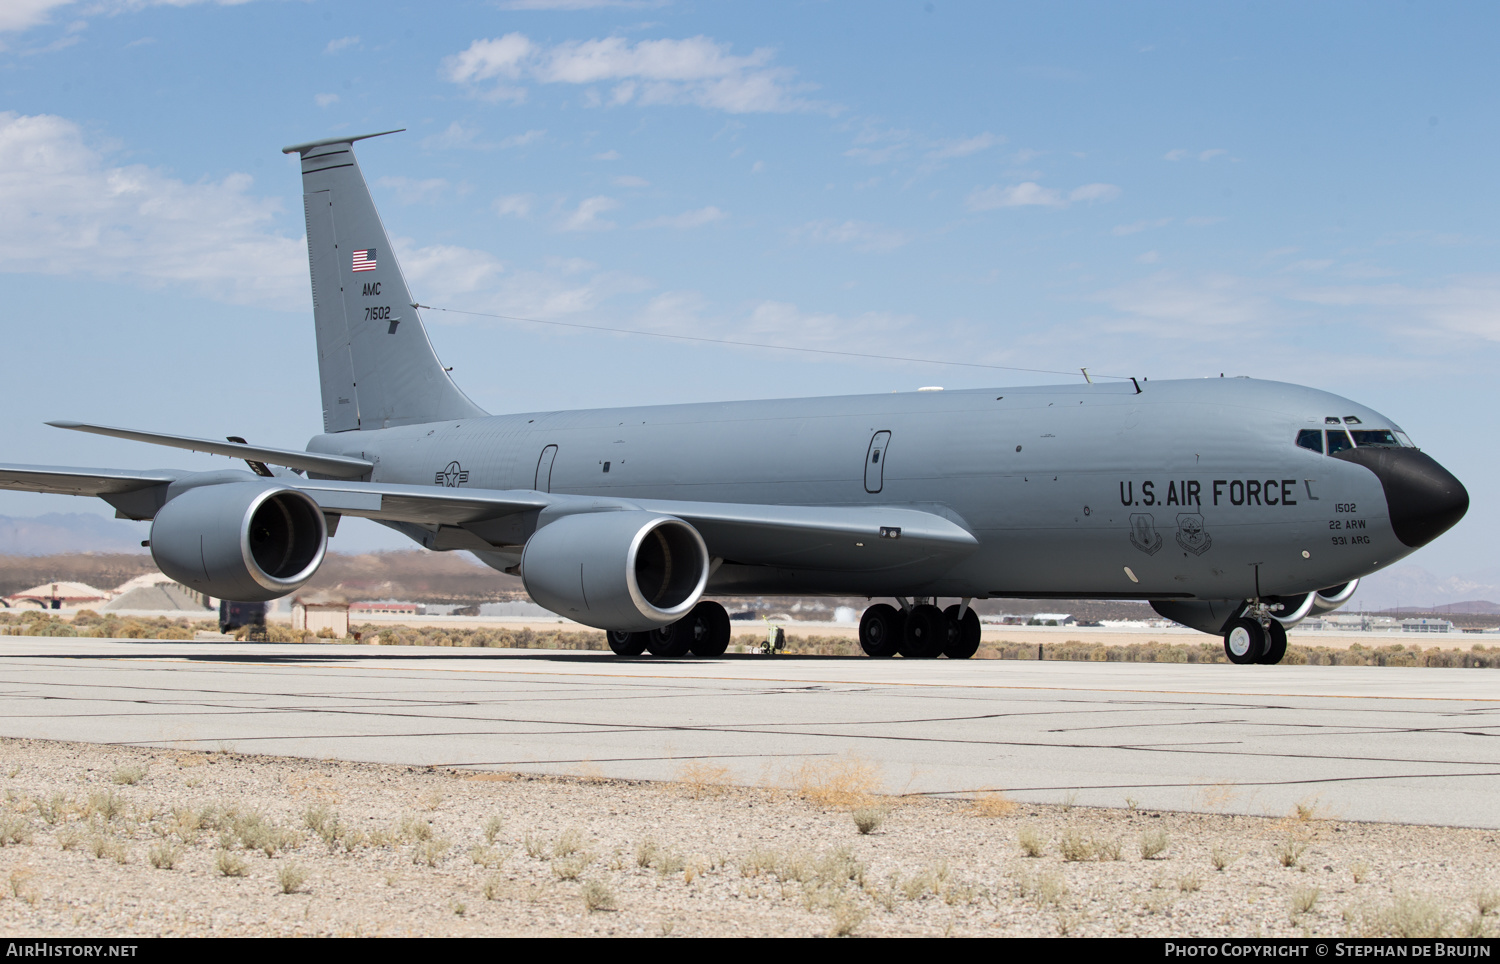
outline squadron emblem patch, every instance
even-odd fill
[[[1153,555],[1161,548],[1163,541],[1162,536],[1155,529],[1153,513],[1132,513],[1130,517],[1130,542],[1139,550],[1149,555]]]
[[[1197,513],[1184,513],[1177,516],[1177,525],[1176,542],[1185,550],[1195,555],[1200,555],[1212,547],[1211,539],[1205,529],[1202,515]]]

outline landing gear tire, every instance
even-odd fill
[[[866,655],[873,658],[888,658],[896,655],[903,639],[905,620],[901,611],[887,604],[877,604],[867,608],[862,617],[859,629],[859,642]]]
[[[731,636],[731,623],[727,612],[723,606],[715,602],[701,600],[679,624],[684,627],[690,639],[689,647],[693,655],[703,658],[714,658],[722,656],[727,649]]]
[[[924,604],[913,607],[907,614],[900,652],[905,658],[935,658],[941,655],[949,637],[950,621],[941,609],[933,605]]]
[[[645,633],[647,638],[646,649],[657,657],[670,658],[684,656],[688,653],[694,640],[688,620],[684,618],[668,625]]]
[[[1246,617],[1241,617],[1231,622],[1223,637],[1226,656],[1233,663],[1242,665],[1256,663],[1267,650],[1268,638],[1266,630],[1259,621]]]
[[[640,632],[612,631],[607,631],[606,635],[609,647],[616,656],[631,657],[639,656],[646,650],[649,634]]]
[[[969,659],[977,652],[981,638],[981,626],[979,618],[972,608],[966,609],[963,618],[959,620],[959,606],[955,604],[945,608],[944,613],[951,628],[947,642],[943,649],[943,655],[951,659]]]
[[[1285,655],[1288,643],[1287,630],[1282,624],[1273,619],[1267,627],[1268,635],[1266,649],[1256,662],[1263,664],[1272,665],[1280,663]]]

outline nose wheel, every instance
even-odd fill
[[[1285,657],[1288,641],[1286,629],[1273,618],[1265,623],[1251,617],[1240,617],[1230,623],[1224,635],[1224,647],[1227,658],[1234,664],[1277,664]]]

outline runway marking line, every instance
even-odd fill
[[[432,667],[398,667],[417,672],[466,673],[496,675],[581,677],[595,679],[700,680],[753,683],[797,683],[806,685],[899,686],[934,688],[1010,689],[1023,691],[1129,693],[1195,696],[1312,698],[1327,699],[1378,699],[1488,703],[1500,703],[1500,697],[1470,697],[1332,694],[1324,693],[1244,692],[1206,690],[1186,691],[1165,689],[1072,687],[985,683],[846,680],[816,680],[774,677],[742,677],[703,675],[620,674],[577,672],[566,673],[520,670]],[[101,661],[132,662],[148,661],[189,663],[196,661],[182,656],[119,656],[99,657]],[[326,663],[288,661],[272,665],[313,668],[344,669],[350,665],[330,666]],[[239,660],[213,660],[218,665],[260,666],[266,664]],[[393,669],[397,667],[365,667],[372,669]],[[68,658],[41,656],[37,659]]]

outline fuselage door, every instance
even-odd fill
[[[879,493],[883,487],[883,474],[886,458],[886,453],[891,435],[891,431],[879,431],[872,437],[865,461],[865,490],[870,493]]]
[[[534,488],[539,491],[550,492],[552,466],[558,449],[556,444],[545,446],[540,456],[535,477]]]

